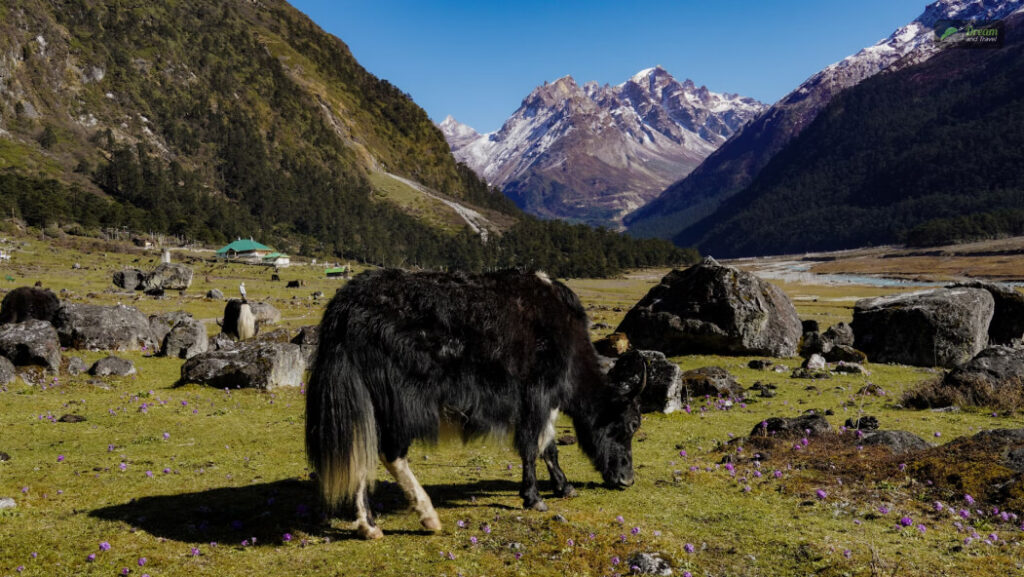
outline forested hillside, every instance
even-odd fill
[[[829,250],[909,241],[916,245],[1020,233],[1024,196],[1024,42],[1019,35],[1024,14],[1006,20],[1008,42],[1000,50],[948,50],[919,65],[896,72],[880,74],[839,95],[802,134],[776,155],[751,185],[709,217],[674,238],[678,245],[697,245],[702,251],[719,257]]]
[[[0,210],[38,226],[75,223],[86,230],[112,226],[171,233],[186,239],[214,243],[250,234],[292,252],[346,256],[378,264],[451,266],[476,251],[486,255],[480,267],[513,260],[498,241],[485,248],[478,237],[432,226],[415,211],[375,193],[370,175],[392,173],[418,182],[459,202],[521,218],[510,202],[455,162],[440,131],[406,93],[363,69],[340,40],[323,32],[313,22],[283,1],[206,0],[146,2],[123,0],[30,0],[0,3]],[[533,223],[534,240],[554,250],[568,251],[573,242],[559,228]],[[612,258],[601,274],[650,258],[650,246],[610,240],[603,244],[628,244],[624,259]],[[655,253],[683,260],[683,252],[659,247]],[[612,234],[576,230],[570,236]]]

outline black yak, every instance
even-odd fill
[[[0,306],[0,325],[11,323],[20,323],[32,319],[36,319],[51,322],[60,306],[60,302],[54,293],[47,289],[26,286],[11,290],[4,298]]]
[[[395,478],[428,530],[440,530],[441,523],[426,493],[408,468],[407,452],[414,439],[437,440],[441,422],[459,427],[465,438],[509,431],[523,462],[521,493],[525,508],[547,510],[537,488],[535,461],[540,455],[547,466],[557,497],[576,494],[558,464],[554,422],[560,410],[572,418],[580,445],[609,486],[620,488],[633,484],[631,442],[640,422],[638,398],[646,380],[627,389],[610,386],[598,365],[596,353],[588,337],[588,320],[579,299],[569,288],[540,274],[509,271],[480,275],[384,270],[360,274],[336,294],[326,309],[319,331],[319,344],[306,395],[306,445],[308,458],[316,473],[324,502],[330,511],[341,502],[355,503],[357,532],[366,539],[383,536],[374,521],[367,494],[379,458]]]

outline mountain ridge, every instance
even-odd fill
[[[639,72],[616,86],[588,82],[580,85],[570,74],[535,88],[522,101],[519,108],[495,132],[480,134],[449,116],[440,126],[456,157],[493,185],[499,187],[525,211],[545,218],[559,218],[617,227],[620,216],[646,202],[669,183],[690,170],[764,107],[757,100],[728,93],[716,93],[687,79],[680,83],[659,65]]]
[[[652,201],[624,218],[629,234],[639,237],[672,238],[689,226],[714,212],[721,203],[750,184],[775,154],[811,123],[835,95],[884,70],[897,70],[925,61],[936,53],[939,49],[931,40],[933,33],[931,27],[940,19],[955,18],[998,19],[1022,7],[1020,0],[940,0],[928,5],[922,14],[884,39],[822,69],[746,125],[686,177],[670,186]]]

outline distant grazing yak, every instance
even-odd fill
[[[560,410],[572,418],[580,445],[609,486],[620,488],[633,484],[631,441],[641,421],[638,400],[646,379],[629,388],[611,386],[598,366],[596,353],[588,337],[588,320],[579,299],[568,287],[541,274],[512,271],[478,275],[383,270],[361,274],[339,291],[328,305],[319,330],[318,352],[306,394],[306,448],[328,510],[343,502],[355,505],[356,529],[363,538],[381,538],[367,495],[379,458],[395,478],[428,531],[442,528],[430,499],[409,468],[407,450],[415,439],[437,440],[442,423],[460,428],[464,439],[509,432],[524,464],[520,491],[525,507],[541,511],[548,509],[538,492],[535,465],[538,455],[544,459],[557,497],[573,496],[576,492],[559,467],[554,424]]]
[[[11,323],[20,323],[32,319],[44,320],[48,322],[52,321],[60,305],[58,298],[50,290],[27,286],[14,289],[7,294],[0,305],[0,325]]]

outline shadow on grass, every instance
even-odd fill
[[[340,529],[324,522],[324,515],[318,504],[315,483],[307,480],[289,479],[240,487],[228,487],[190,493],[145,497],[91,511],[90,516],[107,520],[120,521],[158,537],[189,543],[203,543],[216,542],[221,545],[236,546],[247,540],[251,546],[273,546],[282,544],[285,534],[301,533],[338,540],[356,538],[353,532],[344,529],[344,521],[351,520],[351,513],[339,511]],[[518,498],[519,483],[509,480],[482,480],[461,484],[429,485],[425,488],[436,508],[486,507],[508,509],[519,508],[494,502],[495,498]],[[375,510],[381,514],[400,514],[408,509],[408,504],[398,486],[391,481],[378,481],[371,498]],[[390,534],[430,534],[426,532],[388,530]]]

